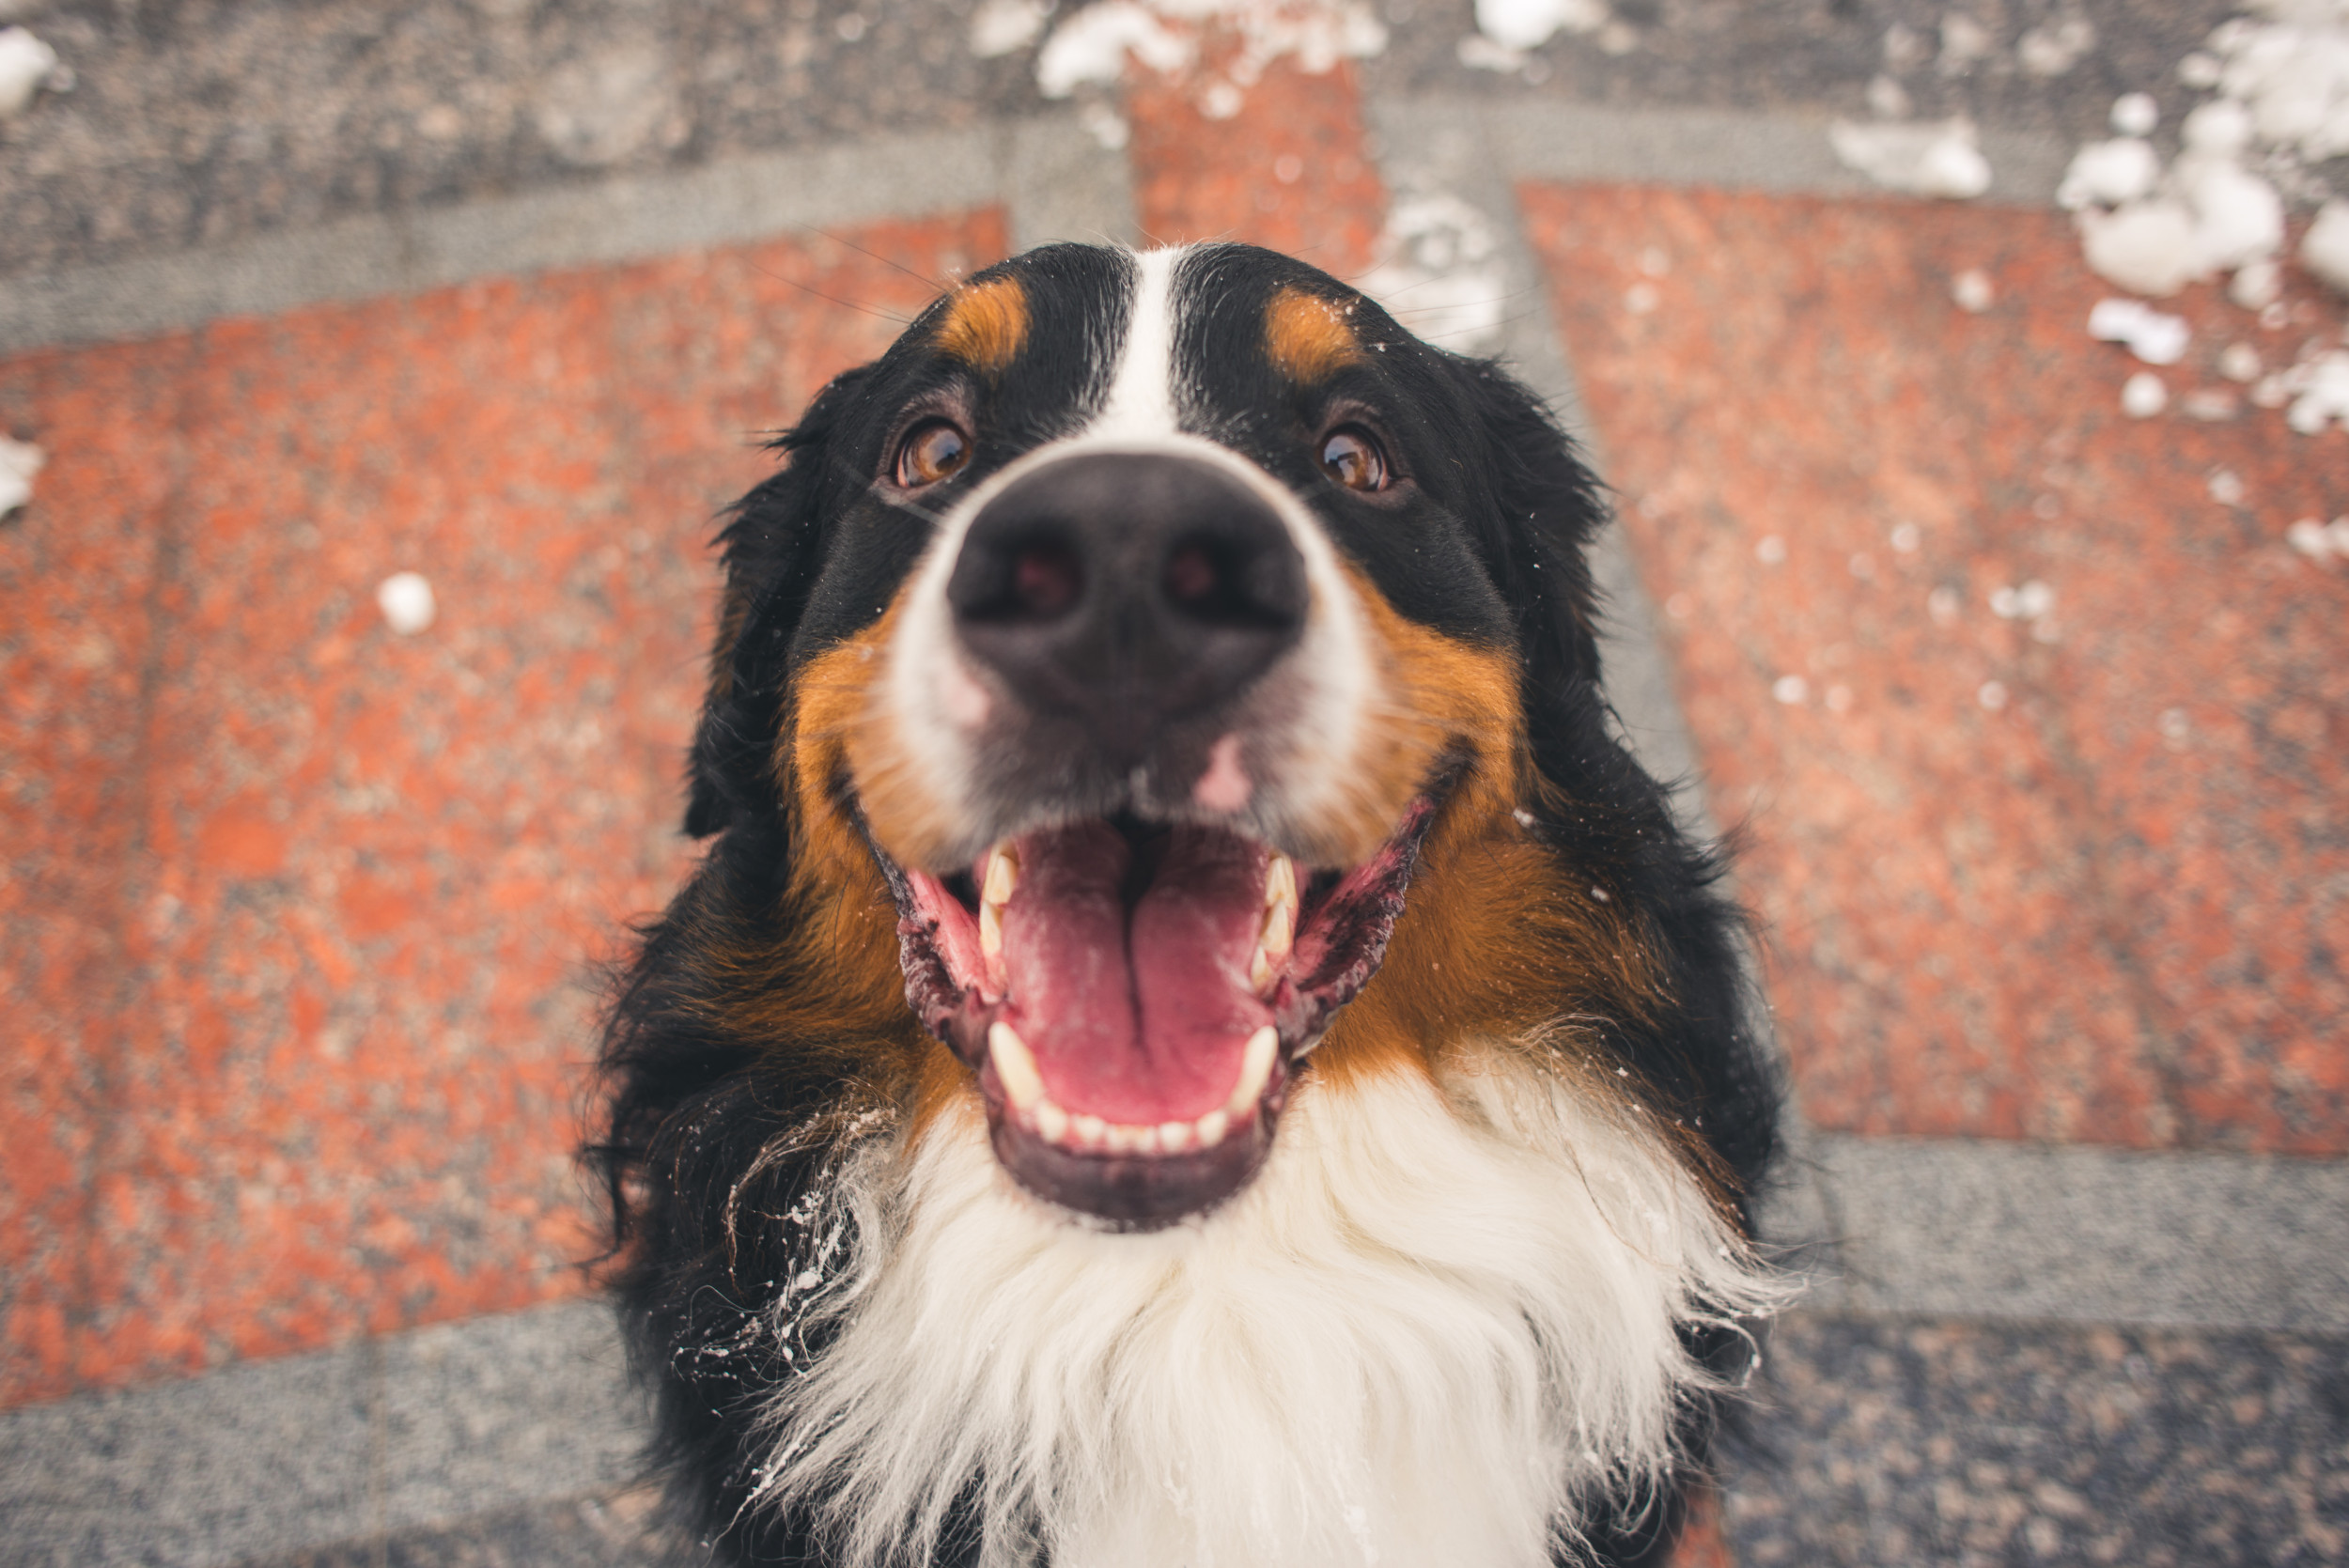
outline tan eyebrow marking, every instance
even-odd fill
[[[1283,287],[1273,295],[1265,311],[1266,349],[1274,365],[1300,385],[1316,384],[1349,365],[1360,362],[1364,357],[1345,308],[1323,297],[1294,287]]]
[[[936,342],[941,350],[976,370],[994,374],[1007,367],[1022,349],[1031,325],[1029,302],[1019,279],[1006,276],[969,285],[957,291],[939,328]]]

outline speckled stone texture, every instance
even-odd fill
[[[2229,0],[1997,0],[1990,4],[1950,5],[1938,0],[1611,0],[1612,28],[1558,35],[1508,73],[1462,66],[1456,43],[1474,28],[1472,0],[1387,0],[1383,14],[1399,24],[1390,49],[1364,71],[1374,94],[1465,90],[1504,98],[1544,98],[1647,107],[1668,104],[1868,116],[1867,86],[1880,73],[1898,80],[1918,117],[1963,114],[2007,130],[2033,130],[2077,141],[2105,136],[2111,100],[2123,91],[2149,90],[2162,102],[2170,127],[2198,96],[2177,80],[2174,66],[2221,21],[2245,8]],[[2078,19],[2094,26],[2094,45],[2054,72],[2025,67],[2017,44],[2026,34]],[[1963,26],[1968,20],[1981,27],[1985,52],[1972,54]]]
[[[1740,1568],[1864,1568],[2094,1563],[2140,1568],[2276,1568],[2349,1560],[2349,1343],[2273,1335],[2219,1335],[1859,1319],[1797,1314],[1776,1329],[1762,1389],[1775,1408],[1759,1422],[1757,1453],[1731,1467],[1723,1519]]]
[[[636,1489],[568,1499],[479,1517],[452,1528],[397,1532],[285,1556],[248,1560],[237,1568],[641,1568],[653,1563],[692,1560],[691,1545],[661,1523],[656,1492]]]
[[[829,375],[880,349],[930,288],[879,256],[936,279],[995,258],[1007,241],[993,210],[860,230],[864,249],[790,241],[215,325],[193,335],[0,362],[0,423],[52,453],[35,501],[0,530],[0,986],[10,1044],[0,1063],[0,1405],[150,1377],[577,1293],[594,1242],[573,1155],[594,1034],[594,955],[617,951],[627,918],[658,909],[684,864],[678,766],[696,703],[710,595],[713,515],[770,468],[758,437],[791,418]],[[427,574],[440,604],[428,631],[396,636],[374,603],[377,582],[404,568]]]
[[[2223,344],[2247,340],[2275,367],[2341,324],[2299,281],[2276,331],[2202,288],[2175,303],[2197,331],[2167,415],[2138,422],[2119,410],[2121,382],[2140,365],[2083,330],[2101,287],[2059,213],[1621,187],[1527,188],[1525,208],[1644,578],[1664,596],[1664,630],[1719,813],[1747,832],[1740,885],[1764,917],[1769,987],[1805,1113],[1829,1129],[2339,1155],[2349,1151],[2349,831],[2339,807],[2349,788],[2349,574],[2306,560],[2284,542],[2294,520],[2349,512],[2349,435],[2297,436],[2268,410],[2201,422],[2180,412],[2187,390],[2237,393],[2214,368]],[[2036,581],[2053,590],[2046,614],[2001,619],[1993,594]],[[1979,316],[1952,303],[1952,273],[1985,271],[1996,300]]]
[[[861,4],[859,0],[196,0],[125,5],[103,0],[12,7],[70,66],[77,83],[0,129],[0,275],[148,253],[422,203],[440,203],[628,170],[649,170],[890,129],[978,127],[988,116],[1037,103],[1030,59],[974,60],[966,43],[968,6],[956,0]]]
[[[1203,112],[1196,77],[1137,78],[1127,91],[1138,225],[1155,242],[1242,240],[1296,255],[1340,277],[1356,274],[1370,267],[1386,208],[1386,193],[1366,150],[1356,73],[1346,63],[1316,75],[1282,62],[1250,87],[1237,113],[1219,119]],[[1211,38],[1202,54],[1211,61],[1230,52],[1229,41]]]

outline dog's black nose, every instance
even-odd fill
[[[981,509],[966,536],[946,592],[963,644],[1034,708],[1072,714],[1109,752],[1137,757],[1163,724],[1205,712],[1246,688],[1299,638],[1309,604],[1303,562],[1281,517],[1239,478],[1198,459],[1165,454],[1095,453],[1054,462],[1014,482]]]

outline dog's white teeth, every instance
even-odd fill
[[[1259,940],[1252,957],[1250,972],[1251,986],[1261,994],[1268,989],[1280,966],[1286,960],[1292,949],[1299,907],[1298,886],[1294,863],[1287,855],[1275,851],[1271,856],[1268,870],[1264,898],[1265,911]]]
[[[990,850],[983,879],[981,896],[984,904],[1003,905],[1012,895],[1018,877],[1018,862],[1012,851],[1005,846],[998,845]]]
[[[980,947],[983,956],[991,960],[1000,957],[1003,948],[1002,908],[1012,894],[1017,882],[1018,867],[1016,857],[1005,846],[998,845],[989,851],[982,877],[978,924]]]
[[[1034,1110],[1047,1102],[1043,1081],[1032,1052],[1009,1024],[997,1020],[988,1030],[989,1055],[1011,1106],[1019,1110]]]
[[[1293,860],[1284,853],[1274,850],[1270,855],[1264,893],[1264,902],[1267,908],[1284,903],[1294,911],[1298,902],[1298,883]]]
[[[1072,1113],[1048,1097],[1030,1049],[1010,1026],[999,1021],[989,1027],[989,1052],[1016,1118],[1051,1144],[1079,1153],[1121,1156],[1176,1155],[1216,1147],[1233,1127],[1253,1113],[1268,1082],[1278,1049],[1278,1032],[1268,1024],[1246,1042],[1238,1081],[1227,1104],[1190,1121],[1168,1121],[1154,1125],[1116,1124],[1089,1113]]]
[[[1272,1025],[1265,1025],[1252,1034],[1245,1045],[1240,1075],[1223,1110],[1234,1120],[1241,1119],[1253,1110],[1268,1085],[1278,1045],[1278,1033]]]

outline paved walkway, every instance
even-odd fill
[[[2126,354],[2080,330],[2100,287],[2049,201],[2068,151],[2123,88],[2157,85],[2211,16],[2094,7],[2109,44],[2061,80],[1919,70],[1919,112],[1973,111],[1998,180],[1978,205],[1888,198],[1834,162],[1824,114],[1855,111],[1887,28],[1939,17],[1867,6],[1823,31],[1799,6],[1635,13],[1643,31],[1555,43],[1508,78],[1452,63],[1466,10],[1397,11],[1384,54],[1320,76],[1275,64],[1227,118],[1146,76],[1075,108],[1035,95],[1030,54],[974,61],[959,10],[591,7],[521,26],[515,8],[416,7],[397,25],[357,5],[228,7],[209,32],[41,23],[81,79],[4,133],[0,426],[50,453],[30,506],[0,527],[0,964],[12,1036],[0,1079],[0,1557],[42,1564],[623,1562],[646,1551],[616,1349],[580,1273],[592,1215],[572,1166],[595,958],[679,876],[676,782],[709,601],[708,520],[766,469],[755,442],[952,276],[1048,238],[1256,238],[1355,273],[1417,233],[1423,330],[1486,334],[1582,430],[1621,495],[1610,671],[1627,730],[1703,823],[1735,825],[1799,1125],[1767,1227],[1817,1283],[1774,1341],[1754,1442],[1730,1463],[1705,1557],[1745,1564],[2349,1560],[2349,580],[2287,547],[2286,524],[2349,511],[2349,435],[2295,436],[2274,415],[2123,417]],[[2220,390],[2219,349],[2246,335],[2273,359],[2341,316],[2295,281],[2278,328],[2254,329],[2208,289],[2180,304],[2198,333],[2172,386]],[[431,580],[438,618],[413,636],[388,629],[374,587],[399,569]],[[661,67],[615,120],[576,107],[646,57]]]

